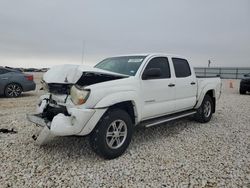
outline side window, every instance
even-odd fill
[[[172,58],[173,63],[175,71],[175,74],[177,78],[181,78],[190,76],[191,74],[191,72],[189,64],[187,60],[186,59],[176,58]]]
[[[161,76],[160,76],[156,78],[152,78],[152,79],[156,79],[169,78],[171,77],[169,63],[167,58],[165,57],[156,57],[152,59],[151,59],[149,63],[147,65],[145,69],[143,74],[144,74],[146,70],[153,68],[159,68],[161,71]]]

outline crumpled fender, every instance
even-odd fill
[[[106,108],[110,106],[114,105],[118,103],[129,101],[131,101],[134,106],[134,112],[137,118],[136,122],[137,120],[138,122],[141,118],[141,115],[139,106],[142,106],[137,102],[139,101],[137,93],[134,91],[122,91],[120,92],[113,93],[109,95],[108,95],[103,98],[96,104],[94,108]]]

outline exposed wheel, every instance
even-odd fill
[[[246,90],[244,90],[244,89],[240,87],[239,91],[241,95],[242,94],[246,94]]]
[[[96,127],[93,131],[90,136],[90,144],[92,148],[97,154],[106,159],[111,159],[116,158],[123,154],[129,145],[131,141],[132,136],[134,127],[133,125],[130,117],[126,111],[119,109],[113,109],[105,113],[105,114],[98,123]]]
[[[22,91],[22,89],[20,85],[13,83],[9,84],[5,87],[5,96],[8,97],[19,97],[21,95]]]
[[[212,116],[212,109],[214,108],[214,104],[210,96],[209,95],[205,95],[205,96],[201,105],[197,110],[197,112],[194,117],[195,117],[195,120],[199,122],[204,123],[209,122]]]

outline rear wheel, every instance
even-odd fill
[[[119,109],[113,109],[109,111],[101,118],[101,119],[94,130],[93,131],[90,136],[90,144],[92,148],[97,154],[106,159],[111,159],[116,158],[122,155],[130,144],[133,132],[133,125],[130,117],[126,111]]]
[[[211,97],[209,95],[205,95],[205,96],[201,105],[197,110],[197,113],[195,115],[195,120],[199,122],[204,123],[209,122],[212,116],[212,111],[214,107],[214,104]]]
[[[5,96],[8,97],[13,97],[11,98],[15,97],[19,97],[21,95],[22,91],[22,89],[20,85],[19,84],[11,83],[12,84],[8,84],[5,88]]]

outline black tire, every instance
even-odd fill
[[[5,88],[5,91],[4,92],[6,97],[12,98],[17,97],[19,97],[20,96],[22,92],[22,87],[18,84],[14,83],[10,83],[12,84],[8,84]]]
[[[212,99],[209,95],[205,95],[205,96],[201,105],[197,110],[197,112],[194,116],[195,120],[201,123],[205,123],[210,121],[211,119],[214,107],[214,104]]]
[[[113,159],[118,157],[122,155],[125,151],[129,145],[131,141],[134,128],[130,117],[126,111],[119,109],[112,109],[108,111],[107,111],[97,124],[95,128],[90,135],[90,144],[95,153],[102,157],[106,159]],[[126,137],[120,136],[120,133],[126,135],[125,134],[125,126],[127,132]],[[122,128],[120,132],[119,131],[117,127],[118,126],[122,126]],[[120,146],[118,143],[117,139],[120,140]],[[117,129],[114,129],[114,125],[117,128]],[[118,137],[117,132],[119,132],[119,136]]]
[[[244,89],[240,87],[240,91],[239,89],[240,94],[246,94],[246,90],[244,90]]]

